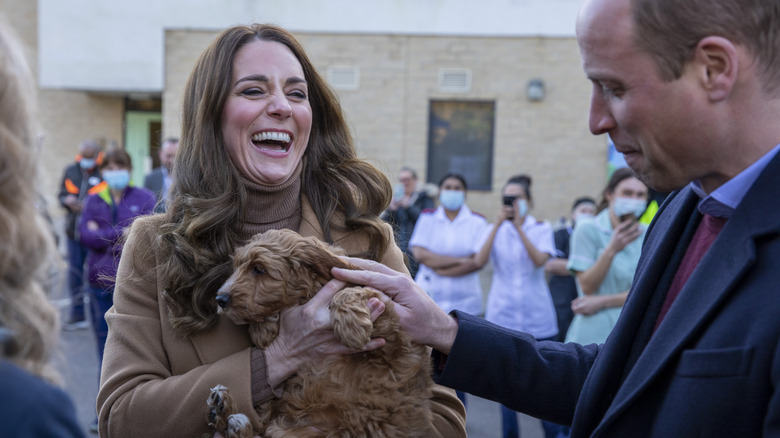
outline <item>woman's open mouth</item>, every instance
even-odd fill
[[[254,145],[261,150],[287,152],[291,144],[291,136],[289,133],[274,131],[264,131],[252,135],[251,140]]]

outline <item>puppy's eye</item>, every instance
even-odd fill
[[[266,273],[266,270],[263,268],[255,265],[253,273],[257,275],[262,275]]]

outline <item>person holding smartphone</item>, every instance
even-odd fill
[[[567,267],[577,278],[578,298],[572,301],[572,310],[575,314],[566,336],[566,342],[576,342],[582,344],[603,343],[616,323],[626,299],[638,262],[647,225],[637,221],[647,207],[648,187],[638,179],[630,168],[621,168],[614,172],[602,194],[603,199],[600,205],[600,212],[596,217],[579,221],[572,234],[570,245],[570,254]]]
[[[531,188],[531,177],[527,175],[518,175],[509,179],[502,190],[502,205],[481,249],[475,256],[475,263],[480,269],[491,258],[493,262],[493,275],[487,302],[485,318],[489,321],[507,328],[529,333],[539,340],[552,340],[558,333],[556,312],[545,276],[545,262],[555,254],[554,234],[550,224],[538,220],[528,213],[532,205]],[[503,438],[519,438],[519,426],[516,412],[506,407],[501,406]],[[558,428],[556,424],[542,422],[545,432]]]

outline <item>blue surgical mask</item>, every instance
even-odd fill
[[[631,214],[638,219],[644,212],[647,206],[647,201],[643,199],[619,197],[615,199],[613,210],[615,215],[619,218],[627,214]]]
[[[525,217],[528,212],[528,204],[526,200],[524,199],[518,199],[517,201],[518,213],[521,217]]]
[[[82,169],[87,170],[94,168],[96,164],[96,160],[92,158],[81,158],[79,161],[79,165]]]
[[[129,184],[130,178],[130,174],[128,170],[121,169],[119,170],[103,170],[102,175],[104,180],[108,185],[110,189],[115,190],[122,190],[126,188]]]
[[[457,190],[442,190],[439,196],[439,200],[441,204],[446,210],[455,211],[460,209],[464,202],[465,198],[465,192]]]

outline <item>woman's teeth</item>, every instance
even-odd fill
[[[257,141],[261,142],[266,140],[288,143],[290,142],[290,135],[286,133],[279,132],[275,132],[271,131],[272,132],[263,132],[252,135],[252,141]]]
[[[286,151],[289,149],[290,141],[290,134],[281,132],[269,131],[255,134],[251,137],[253,143],[262,150],[273,150],[277,151],[279,150]]]

